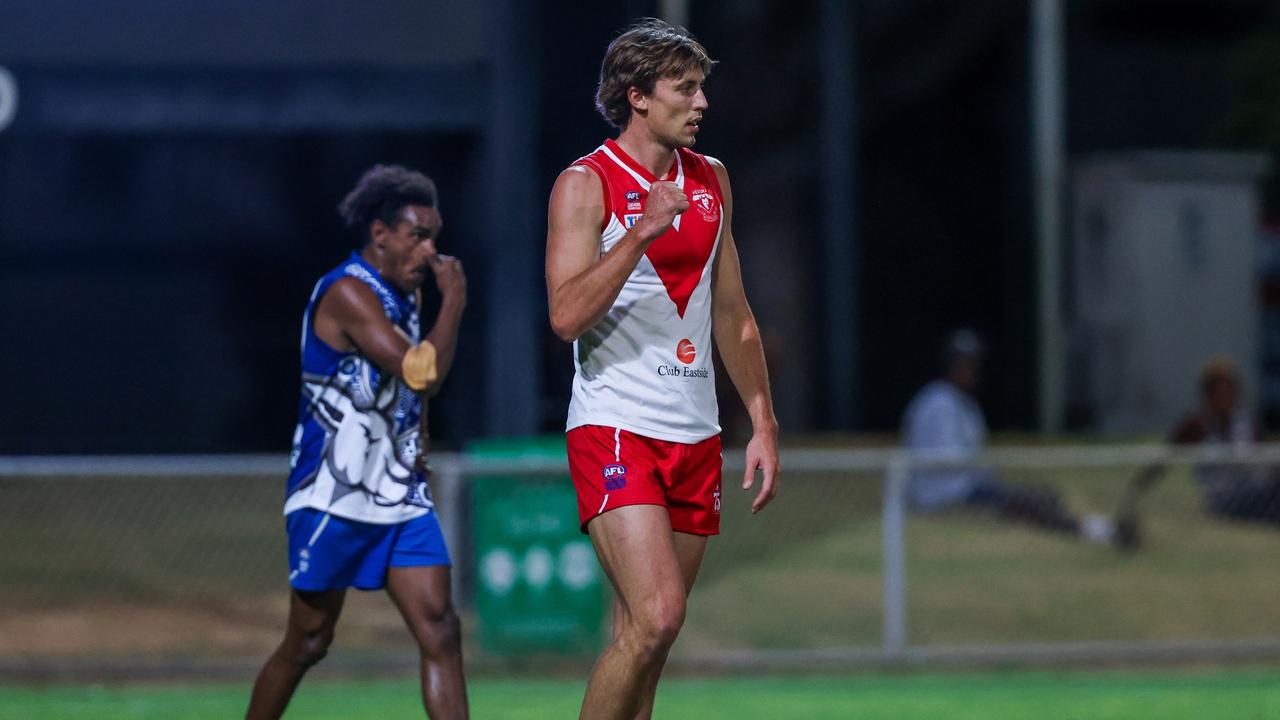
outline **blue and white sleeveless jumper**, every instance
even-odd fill
[[[366,284],[378,297],[389,320],[415,344],[420,340],[420,319],[413,296],[400,293],[356,252],[349,260],[322,277],[316,284],[304,314],[301,343],[302,383],[298,423],[294,435],[284,514],[308,507],[343,518],[377,524],[399,523],[427,514],[432,507],[426,476],[413,470],[417,455],[421,399],[393,374],[384,371],[358,351],[338,351],[319,338],[314,331],[314,313],[325,292],[338,280],[350,276]]]

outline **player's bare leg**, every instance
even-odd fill
[[[597,661],[588,684],[580,718],[584,720],[632,720],[641,711],[654,672],[659,670],[683,623],[685,612],[686,589],[666,508],[658,505],[633,505],[615,509],[595,518],[587,528],[603,569],[612,582],[618,602],[613,640]]]
[[[673,538],[676,552],[684,582],[686,599],[694,584],[705,552],[708,537],[678,532],[673,532]],[[651,673],[640,709],[636,716],[636,720],[649,720],[652,716],[656,691],[666,660],[665,653],[661,662]],[[614,636],[619,632],[617,620],[620,604],[615,598],[614,609]]]
[[[345,590],[310,592],[292,590],[288,623],[284,639],[264,665],[255,682],[246,716],[247,720],[273,720],[282,716],[303,675],[325,656],[334,636],[334,631],[343,606]]]
[[[419,646],[421,657],[421,675],[423,704],[431,720],[460,720],[468,717],[468,706],[463,669],[460,622],[452,602],[449,566],[421,566],[417,567],[391,567],[388,572],[387,591],[400,611]]]

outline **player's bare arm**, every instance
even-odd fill
[[[415,349],[406,336],[388,320],[377,297],[369,287],[355,278],[343,278],[334,283],[321,300],[314,318],[316,335],[336,350],[343,351],[359,350],[381,368],[409,384],[405,376],[406,355]],[[432,264],[438,283],[441,272],[447,274],[450,290],[444,296],[440,315],[427,340],[435,348],[434,377],[426,383],[425,393],[436,393],[452,365],[462,310],[465,305],[465,280],[456,259],[438,256],[443,267],[440,271]]]
[[[780,466],[777,447],[778,424],[773,410],[766,363],[759,329],[745,295],[738,255],[731,228],[732,195],[727,172],[718,160],[707,157],[715,170],[723,196],[723,227],[712,276],[712,320],[715,345],[752,421],[753,435],[747,447],[743,489],[751,489],[758,468],[762,476],[760,488],[752,504],[752,513],[760,512],[776,495]]]
[[[433,396],[438,392],[453,363],[456,351],[459,328],[467,300],[466,278],[460,261],[451,255],[435,254],[428,260],[437,288],[441,295],[441,304],[435,323],[424,339],[435,348],[437,379],[429,383],[426,392]]]
[[[651,186],[644,213],[633,228],[607,253],[601,255],[601,224],[605,215],[601,179],[587,167],[575,166],[564,170],[555,183],[549,203],[546,272],[550,321],[558,337],[572,342],[603,318],[621,291],[627,279],[651,243],[670,228],[676,216],[688,208],[689,200],[675,183],[657,182]]]

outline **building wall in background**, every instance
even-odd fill
[[[483,61],[488,51],[488,23],[491,4],[488,0],[449,3],[445,0],[360,0],[293,0],[200,2],[196,0],[123,0],[103,3],[90,0],[6,0],[0,7],[0,63],[27,64],[96,64],[184,66],[290,65],[313,64],[401,66]]]

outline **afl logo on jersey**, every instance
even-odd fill
[[[688,339],[683,339],[679,341],[676,350],[676,356],[679,361],[687,365],[692,363],[697,358],[696,349],[693,343]]]
[[[719,220],[719,206],[715,198],[707,188],[697,188],[692,193],[690,197],[692,206],[697,209],[702,218],[710,223]]]

